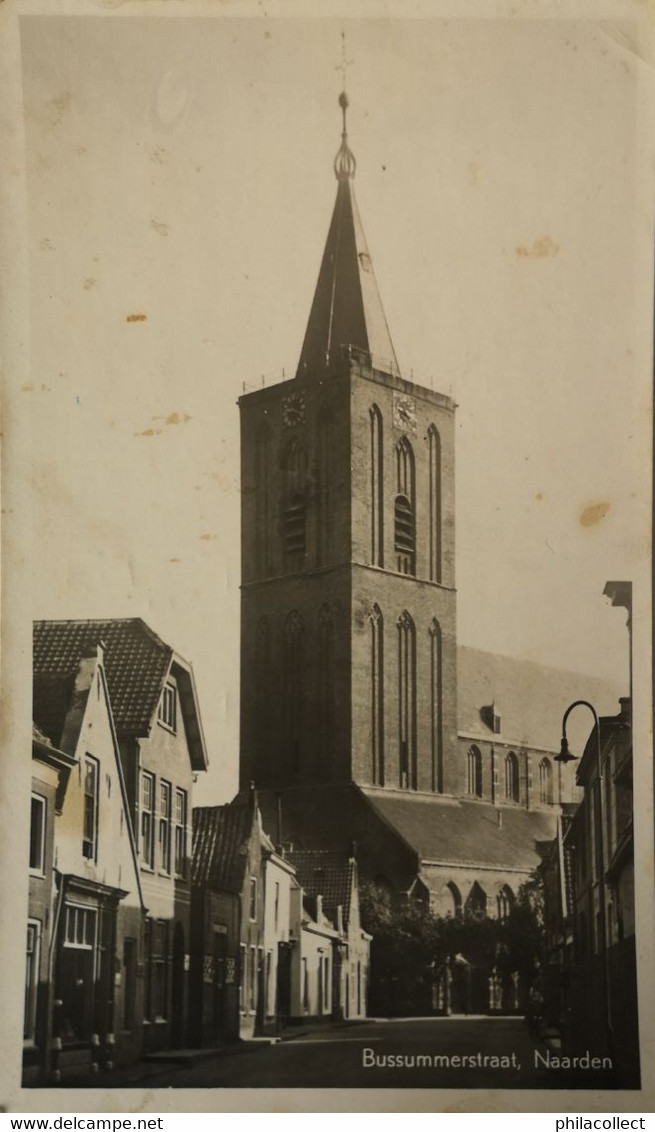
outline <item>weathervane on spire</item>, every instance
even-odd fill
[[[342,61],[335,69],[340,70],[342,74],[342,89],[338,101],[342,111],[342,139],[340,148],[336,156],[334,164],[335,174],[338,180],[352,178],[354,177],[356,168],[356,160],[347,143],[347,131],[346,114],[349,103],[346,91],[346,79],[347,67],[351,65],[353,61],[346,58],[345,32],[341,31],[342,45]]]

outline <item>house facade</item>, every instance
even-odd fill
[[[193,824],[191,992],[196,1040],[203,1045],[228,1040],[247,1039],[263,1032],[272,993],[267,988],[266,942],[271,950],[279,929],[266,933],[265,898],[265,854],[273,854],[273,845],[263,830],[255,791],[251,790],[245,803],[193,809]]]
[[[48,1078],[51,1068],[54,997],[53,978],[53,958],[56,953],[53,935],[53,910],[55,902],[54,854],[55,850],[55,815],[61,814],[70,775],[77,765],[75,756],[56,748],[44,733],[34,724],[32,746],[32,774],[30,812],[29,883],[25,976],[25,992],[23,1042],[23,1079],[26,1084],[45,1082]]]
[[[57,1081],[68,1075],[113,1068],[114,1064],[136,1059],[142,1051],[141,1004],[137,974],[145,914],[136,850],[106,678],[103,646],[82,650],[76,669],[68,675],[42,673],[34,684],[34,713],[39,730],[71,760],[65,792],[55,811],[50,871],[50,897],[51,951],[49,977],[52,988],[48,1063],[43,1066],[45,1079]],[[32,842],[36,840],[33,809]]]
[[[263,844],[264,927],[263,936],[263,993],[264,997],[263,1026],[265,1032],[276,1032],[288,1023],[292,1014],[292,964],[298,937],[293,935],[291,912],[292,892],[296,885],[294,866],[281,851]]]
[[[577,779],[585,794],[565,837],[571,860],[573,949],[566,975],[568,990],[565,1006],[566,1031],[573,1052],[588,1048],[591,1040],[614,1059],[618,1086],[637,1087],[639,1080],[639,1049],[635,928],[631,700],[624,698],[618,716],[602,717],[590,737],[578,766]]]
[[[191,789],[194,775],[208,766],[191,667],[138,618],[96,621],[38,621],[34,628],[34,690],[35,722],[52,743],[77,759],[79,782],[71,775],[64,808],[54,828],[55,919],[59,935],[56,985],[66,989],[53,1022],[57,1044],[70,1053],[53,1072],[84,1072],[89,1059],[81,1054],[72,1059],[71,1046],[92,1043],[90,1069],[136,1059],[142,1052],[186,1044],[188,1032],[188,979],[190,924]]]
[[[296,982],[299,994],[296,999],[297,1017],[305,1017],[313,1012],[321,1019],[328,1015],[336,1021],[366,1018],[369,977],[371,936],[362,928],[359,913],[359,895],[357,863],[354,855],[325,850],[294,850],[287,852],[287,859],[294,869],[301,894],[297,899],[301,912],[302,929],[298,954],[299,971]]]

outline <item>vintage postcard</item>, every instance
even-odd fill
[[[3,1104],[7,1109],[198,1111],[291,1109],[493,1109],[646,1110],[653,1065],[653,773],[651,755],[651,485],[655,93],[652,9],[625,2],[596,11],[545,3],[461,15],[442,5],[129,4],[15,4],[0,12],[4,33],[2,218],[3,490],[4,971]]]

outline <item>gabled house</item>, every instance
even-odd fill
[[[366,1010],[371,936],[363,930],[360,922],[357,862],[354,855],[325,850],[290,850],[285,858],[293,867],[301,890],[304,913],[299,952],[300,973],[297,981],[299,1000],[296,1005],[296,1016],[315,1014],[320,1017],[328,1015],[336,1020],[366,1017]]]
[[[294,868],[281,849],[276,849],[270,844],[262,844],[264,899],[264,953],[263,992],[264,996],[263,1025],[265,1031],[276,1031],[287,1025],[292,1013],[292,965],[294,948],[298,940],[292,934],[291,917],[292,891],[297,887]]]
[[[265,921],[264,854],[274,853],[273,844],[263,831],[255,792],[252,788],[246,802],[219,806],[193,808],[192,912],[191,956],[190,961],[192,1014],[194,1021],[193,1041],[199,1045],[207,1045],[250,1037],[263,1030],[266,1014]]]
[[[335,980],[339,981],[343,944],[336,926],[323,911],[321,897],[306,897],[302,887],[296,882],[291,892],[291,930],[295,945],[293,956],[291,978],[291,1015],[294,1023],[310,1020],[329,1023],[334,1017],[335,1001],[338,1005],[338,989],[335,993]]]
[[[73,679],[81,656],[102,641],[104,661],[102,666],[111,704],[125,790],[126,809],[133,832],[146,915],[143,944],[133,958],[129,948],[122,964],[128,972],[135,968],[141,997],[133,1000],[143,1015],[143,1048],[147,1051],[184,1044],[187,1040],[190,895],[191,792],[194,776],[207,768],[207,757],[192,667],[139,618],[74,621],[43,621],[34,623],[34,664],[35,694],[50,681],[62,688]]]
[[[42,825],[49,835],[48,802],[55,815],[51,847],[42,858],[43,897],[39,904],[50,933],[47,970],[42,971],[55,996],[48,1002],[45,1044],[49,1052],[42,1066],[43,1078],[56,1081],[67,1075],[95,1071],[138,1058],[142,1045],[142,982],[139,978],[145,910],[133,830],[106,677],[103,645],[81,648],[69,673],[41,672],[35,680],[33,706],[38,735],[34,740],[38,765],[55,769],[58,780],[44,797],[37,789],[33,798],[30,861],[36,865]],[[30,920],[36,919],[36,891],[31,888]],[[30,967],[30,927],[28,923],[28,982]],[[37,931],[31,937],[33,956]]]

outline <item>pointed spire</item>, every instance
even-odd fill
[[[341,145],[334,161],[334,170],[338,182],[337,195],[296,376],[321,376],[329,369],[340,364],[349,351],[362,352],[372,366],[386,372],[398,373],[399,369],[379,294],[354,194],[355,158],[348,144],[346,115],[349,103],[344,87],[338,100],[342,115]],[[346,64],[344,51],[343,69]]]

